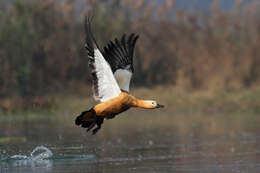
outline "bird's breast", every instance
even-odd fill
[[[130,95],[124,92],[122,92],[118,97],[111,99],[105,102],[103,102],[95,106],[94,108],[96,112],[96,114],[105,118],[112,118],[116,115],[129,109],[132,105],[133,97]]]

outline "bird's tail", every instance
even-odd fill
[[[87,131],[91,130],[95,125],[99,126],[95,129],[94,128],[93,134],[95,134],[101,127],[102,122],[103,124],[103,118],[99,116],[97,116],[95,111],[92,107],[91,109],[83,112],[78,116],[77,117],[75,121],[75,124],[84,128],[87,128]]]
[[[95,115],[96,117],[95,112],[93,108],[91,109],[83,112],[79,115],[78,115],[75,121],[75,124],[84,128],[88,128],[95,120]]]

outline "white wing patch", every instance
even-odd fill
[[[95,64],[96,73],[98,80],[98,95],[94,94],[94,98],[97,100],[99,100],[102,102],[104,102],[110,99],[118,96],[121,92],[121,91],[115,79],[111,69],[109,65],[104,58],[100,51],[96,48],[94,50],[95,61],[94,66]]]
[[[132,72],[128,71],[130,70],[123,69],[119,69],[115,71],[114,75],[120,88],[121,89],[125,91],[129,92],[131,78],[132,76]]]

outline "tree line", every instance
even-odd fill
[[[246,5],[237,0],[230,11],[221,8],[217,0],[213,2],[209,13],[203,13],[199,11],[186,11],[175,7],[174,1],[166,0],[159,4],[153,1],[110,0],[112,1],[96,0],[81,1],[81,5],[72,0],[58,1],[25,1],[17,0],[11,3],[2,1],[0,12],[0,98],[18,95],[24,98],[38,97],[54,91],[60,91],[72,84],[91,85],[91,76],[88,70],[87,55],[84,49],[84,16],[89,14],[94,16],[93,25],[93,31],[101,47],[116,37],[121,37],[122,34],[135,32],[141,36],[136,45],[134,62],[135,70],[133,82],[135,86],[142,85],[150,86],[161,85],[171,85],[188,89],[238,89],[251,87],[257,85],[260,80],[260,39],[259,0],[254,0]]]

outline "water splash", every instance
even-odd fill
[[[83,155],[75,154],[56,154],[54,155],[52,151],[48,148],[44,146],[37,146],[28,156],[26,155],[15,155],[7,157],[1,157],[0,160],[0,166],[10,167],[11,166],[19,167],[20,166],[32,167],[33,168],[38,167],[51,168],[54,162],[71,162],[81,160],[87,160],[92,161],[95,159],[95,155],[91,154],[81,154]],[[71,148],[67,147],[69,148],[63,148],[63,150],[67,149],[71,150]]]
[[[14,155],[9,158],[12,160],[23,160],[40,161],[46,159],[51,158],[53,155],[52,151],[46,147],[42,146],[38,146],[31,152],[30,156],[22,155]]]
[[[28,167],[28,166],[34,169],[35,168],[41,167],[44,168],[49,171],[52,167],[52,162],[53,161],[49,160],[53,155],[52,151],[46,147],[42,146],[37,146],[30,154],[29,156],[23,155],[14,155],[6,158],[2,160],[2,163],[5,164],[6,167],[12,166],[16,167],[20,167],[24,166]]]
[[[32,159],[35,160],[41,160],[51,158],[53,155],[52,151],[46,147],[42,146],[39,146],[35,148],[31,153],[31,155],[30,153]],[[39,152],[42,151],[44,152]]]
[[[68,165],[75,164],[79,164],[79,162],[90,163],[96,163],[96,156],[92,154],[85,154],[79,153],[78,148],[77,147],[73,148],[69,147],[68,148],[64,147],[60,149],[61,148],[52,148],[58,153],[55,153],[48,148],[44,146],[38,146],[32,150],[28,155],[20,155],[22,154],[14,155],[8,155],[6,152],[4,156],[0,154],[0,173],[4,171],[5,172],[17,172],[18,169],[20,173],[21,172],[32,173],[38,172],[36,173],[52,173],[55,166],[56,165],[63,165],[64,170],[65,169],[67,164]],[[70,152],[74,149],[76,149],[76,151]],[[74,153],[77,152],[76,154]]]
[[[46,159],[51,158],[53,155],[52,151],[46,147],[42,146],[38,146],[31,152],[30,156],[22,155],[14,155],[10,157],[10,159],[17,160],[23,160],[40,161]]]
[[[28,156],[22,155],[14,155],[9,158],[16,160],[21,160],[28,159]]]

